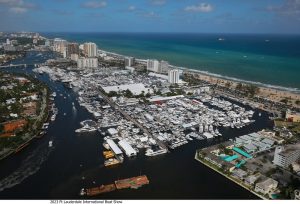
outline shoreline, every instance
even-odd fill
[[[287,99],[291,100],[286,104],[296,108],[300,108],[300,89],[296,88],[279,86],[277,85],[266,84],[259,82],[245,80],[232,77],[224,76],[219,74],[211,73],[207,71],[203,71],[194,69],[181,67],[169,64],[169,67],[176,69],[179,69],[186,73],[194,74],[198,75],[197,78],[198,79],[205,81],[211,84],[218,84],[226,88],[226,83],[231,83],[231,89],[235,89],[238,83],[245,85],[254,85],[260,88],[259,93],[255,96],[268,99],[272,101],[282,103],[282,101]],[[123,58],[131,57],[133,56],[124,55],[99,49],[103,53]],[[145,63],[147,59],[136,59],[137,61]]]
[[[194,159],[207,167],[216,172],[220,174],[231,181],[240,186],[246,190],[250,192],[260,198],[264,200],[269,200],[263,196],[259,194],[254,191],[251,190],[237,181],[225,174],[213,168],[204,162],[197,158],[197,153],[196,151]]]
[[[239,82],[242,83],[255,85],[259,87],[277,90],[279,91],[283,91],[295,94],[300,94],[300,88],[281,86],[282,85],[277,85],[256,81],[252,81],[238,78],[211,72],[199,69],[187,68],[186,67],[169,64],[170,67],[175,69],[179,69],[183,71],[189,72],[206,75],[206,76],[215,77],[220,79],[227,80],[239,83]],[[97,49],[104,53],[117,56],[120,57],[133,57],[135,58],[134,56],[126,55],[100,49]],[[136,58],[137,59],[135,60],[144,62],[148,59]]]
[[[255,85],[259,87],[265,88],[274,89],[281,91],[284,91],[297,94],[300,94],[300,89],[298,88],[291,87],[287,87],[276,85],[268,84],[260,82],[255,81],[251,81],[237,78],[224,75],[216,74],[217,73],[212,73],[208,71],[197,70],[197,69],[184,68],[173,66],[174,67],[178,69],[186,70],[189,72],[195,72],[195,73],[204,75],[221,79],[231,81],[238,83],[250,84]]]
[[[40,139],[37,137],[42,130],[43,129],[39,129],[38,133],[34,135],[33,135],[27,140],[15,147],[6,152],[5,154],[1,155],[0,156],[0,161],[4,160],[4,159],[8,158],[8,157],[18,153],[27,147],[32,143],[34,139]],[[45,96],[46,106],[46,110],[44,114],[45,120],[42,122],[44,123],[49,121],[49,116],[50,112],[49,105],[49,96],[50,90],[47,85],[45,88],[46,91]],[[12,74],[11,72],[8,73]],[[2,72],[1,69],[0,72]],[[13,74],[15,74],[14,72]]]

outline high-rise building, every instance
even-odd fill
[[[148,71],[159,72],[159,70],[160,64],[158,60],[152,60],[148,59],[147,64],[147,69]]]
[[[78,54],[71,54],[71,57],[70,55],[71,60],[76,61],[77,63],[79,56]]]
[[[6,44],[9,45],[10,43],[10,39],[6,39]]]
[[[169,70],[168,75],[168,79],[169,83],[174,84],[179,83],[179,70],[177,69],[172,69],[174,70]]]
[[[72,54],[77,54],[78,56],[79,52],[79,47],[78,43],[68,43],[67,46],[67,57],[69,57],[70,59],[71,55]]]
[[[126,66],[130,67],[134,65],[134,63],[135,59],[132,57],[126,57],[125,60],[125,66],[128,67]]]
[[[169,63],[166,61],[161,61],[148,59],[147,64],[147,70],[150,71],[156,72],[159,73],[163,73],[167,74],[169,70]]]
[[[97,57],[97,45],[94,43],[88,42],[90,43],[84,43],[84,50],[85,54],[89,57]]]
[[[161,61],[160,63],[160,67],[159,72],[162,73],[168,73],[169,69],[169,63],[166,61]]]
[[[60,53],[65,56],[66,56],[66,52],[67,48],[66,49],[67,43],[67,41],[59,38],[55,38],[53,42],[53,50]]]
[[[98,59],[96,58],[84,58],[82,57],[78,59],[77,62],[77,67],[80,68],[97,68],[98,66]]]
[[[290,145],[285,147],[281,146],[276,147],[274,155],[274,159],[273,162],[274,164],[279,166],[285,168],[289,167],[289,165],[296,161],[300,158],[300,145],[296,145],[298,144],[294,145]]]

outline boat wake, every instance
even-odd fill
[[[48,143],[41,146],[37,149],[32,152],[21,164],[19,168],[18,168],[12,173],[0,181],[0,192],[4,190],[15,186],[19,184],[25,180],[25,179],[39,171],[39,170],[41,166],[47,159],[49,155],[53,150],[55,148],[48,148]]]

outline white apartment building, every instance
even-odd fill
[[[130,67],[134,65],[134,60],[136,60],[132,57],[126,57],[125,60],[125,67]]]
[[[159,72],[160,64],[158,60],[154,60],[148,59],[147,62],[147,69],[148,71]]]
[[[166,61],[160,61],[160,62],[157,60],[152,59],[148,59],[147,62],[147,70],[150,71],[158,73],[168,73],[169,69],[169,63]]]
[[[63,39],[57,38],[55,38],[53,42],[53,50],[62,54],[64,54],[64,52],[66,52],[67,41]]]
[[[169,63],[166,61],[161,61],[160,64],[160,68],[159,72],[162,73],[168,73],[169,69]]]
[[[300,159],[300,144],[296,144],[298,145],[290,145],[285,147],[281,146],[276,147],[274,157],[273,163],[281,167],[286,168],[291,164],[299,159]]]
[[[172,84],[180,83],[179,82],[179,70],[177,69],[172,69],[174,70],[169,70],[168,75],[168,82]]]
[[[97,45],[94,43],[88,42],[90,43],[84,43],[84,50],[85,54],[89,57],[97,57]]]
[[[96,58],[82,58],[84,57],[80,58],[77,61],[77,67],[80,68],[97,68],[98,66],[98,59]]]
[[[77,54],[71,54],[71,57],[70,55],[71,60],[76,61],[78,61],[79,57],[79,55]]]

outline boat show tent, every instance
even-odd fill
[[[122,151],[121,150],[116,144],[113,140],[109,139],[106,141],[108,145],[109,145],[111,149],[116,155],[121,154],[122,154]]]
[[[130,157],[131,156],[135,156],[137,153],[132,147],[126,140],[120,140],[118,143],[123,150],[125,151],[126,155]]]

